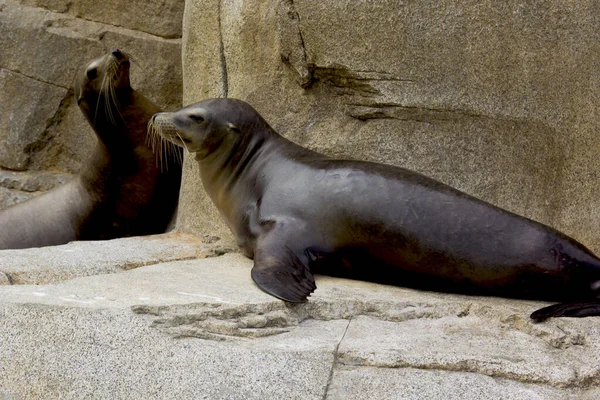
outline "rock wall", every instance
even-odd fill
[[[63,183],[79,170],[82,160],[89,156],[96,141],[94,133],[74,102],[72,89],[75,72],[89,61],[117,47],[131,53],[135,60],[132,70],[132,86],[166,109],[174,109],[181,106],[182,87],[181,66],[181,22],[185,0],[110,0],[106,1],[78,0],[0,0],[0,208],[18,202]]]
[[[600,252],[600,171],[599,110],[600,66],[600,4],[593,1],[475,1],[405,2],[390,0],[324,2],[319,0],[188,0],[184,14],[183,39],[184,103],[188,104],[209,97],[230,96],[246,100],[259,110],[275,129],[296,142],[329,155],[390,163],[416,170],[504,208],[551,225],[575,237],[594,250]],[[228,232],[202,191],[195,163],[187,159],[180,207],[179,228],[187,232],[216,232],[227,237]]]

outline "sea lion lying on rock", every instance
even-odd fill
[[[288,302],[303,302],[316,288],[313,272],[318,271],[360,279],[440,291],[559,301],[563,303],[537,310],[530,317],[537,321],[562,316],[580,317],[600,315],[600,260],[580,243],[550,227],[501,209],[420,174],[402,168],[370,162],[333,159],[301,147],[280,136],[250,105],[235,99],[211,99],[184,108],[176,112],[156,114],[149,125],[153,133],[194,154],[199,166],[203,185],[235,236],[243,253],[254,260],[252,278],[263,291]]]

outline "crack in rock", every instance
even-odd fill
[[[99,24],[120,29],[125,29],[134,32],[136,32],[154,37],[158,39],[170,40],[171,39],[179,39],[182,37],[181,33],[167,34],[161,34],[151,31],[128,25],[111,23],[105,19],[97,19],[80,14],[82,13],[74,8],[75,3],[71,1],[64,4],[64,7],[58,7],[58,4],[52,4],[52,6],[38,2],[34,5],[26,4],[27,5],[19,4],[17,6],[21,8],[36,9],[42,10],[51,15],[63,15],[67,18]],[[2,4],[0,7],[0,13],[6,5]]]
[[[360,316],[364,316],[391,322],[403,322],[422,319],[440,319],[446,317],[478,317],[489,320],[490,307],[473,304],[447,303],[433,304],[410,302],[379,302],[355,300],[335,301],[317,300],[296,305],[277,301],[265,303],[237,305],[223,302],[215,303],[196,303],[183,305],[161,306],[138,305],[131,308],[137,314],[158,317],[152,322],[152,326],[174,337],[194,337],[221,341],[239,338],[252,339],[275,335],[291,331],[304,321],[309,320],[326,321],[344,319],[350,320]],[[582,346],[587,344],[586,334],[563,328],[560,321],[553,324],[534,324],[526,317],[508,312],[506,316],[501,317],[500,329],[506,331],[518,331],[541,340],[549,346],[556,349],[566,349],[572,346]]]
[[[220,59],[221,67],[222,89],[222,97],[227,98],[228,96],[228,79],[227,62],[225,52],[224,42],[223,38],[222,19],[222,1],[220,0],[218,2],[218,16],[219,44]]]
[[[24,150],[31,157],[34,153],[38,153],[48,146],[49,144],[54,138],[56,134],[56,128],[58,125],[64,118],[67,113],[69,108],[73,102],[74,93],[74,89],[69,88],[60,103],[53,116],[46,121],[46,125],[38,140],[27,145]]]
[[[435,121],[455,121],[467,118],[494,118],[494,117],[461,110],[426,108],[428,107],[405,106],[400,104],[388,103],[384,103],[373,101],[368,101],[360,103],[348,103],[347,114],[352,117],[364,121],[372,119],[394,119],[404,121],[430,122]]]
[[[333,381],[333,376],[335,371],[339,365],[339,348],[347,333],[349,329],[350,325],[352,321],[352,318],[350,318],[342,336],[339,341],[336,345],[333,352],[333,360],[328,379],[324,392],[322,399],[326,400],[331,386]]]
[[[392,362],[375,362],[360,357],[352,356],[348,356],[343,354],[338,357],[338,365],[345,367],[364,367],[394,369],[408,368],[412,369],[451,372],[465,372],[488,376],[494,378],[500,378],[523,383],[544,385],[561,389],[588,389],[600,385],[600,369],[582,377],[574,370],[574,377],[565,382],[557,381],[551,379],[543,375],[543,370],[538,374],[521,374],[509,371],[504,371],[499,368],[494,368],[492,360],[485,363],[475,360],[463,360],[456,362],[437,363],[415,362],[402,361]]]
[[[281,0],[278,5],[277,11],[278,33],[280,44],[280,54],[283,62],[299,75],[299,85],[304,88],[310,87],[313,81],[313,69],[308,65],[306,48],[300,25],[300,17],[295,7],[293,0]]]
[[[53,86],[69,91],[70,89],[72,92],[72,88],[65,86],[63,86],[53,82],[46,81],[38,77],[33,76],[29,75],[26,74],[17,69],[13,69],[4,67],[1,67],[0,69],[3,69],[12,73],[23,76],[24,77],[41,83]]]
[[[15,171],[0,169],[0,187],[12,190],[34,193],[50,190],[69,181],[74,178],[75,175],[63,173],[41,172],[29,172]]]
[[[319,81],[335,89],[338,95],[347,95],[368,98],[372,98],[381,94],[380,91],[370,84],[371,79],[362,75],[357,71],[353,71],[342,65],[335,64],[327,67],[320,67],[313,65],[308,66],[312,69],[315,81]],[[384,77],[380,75],[377,80],[380,80]],[[395,78],[390,80],[399,80]]]

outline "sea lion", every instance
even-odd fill
[[[150,125],[155,134],[195,154],[204,187],[234,234],[243,253],[254,260],[252,279],[263,291],[288,302],[303,302],[316,288],[313,272],[317,271],[360,279],[433,290],[565,302],[535,311],[530,318],[540,321],[552,316],[586,317],[600,314],[600,260],[580,243],[552,228],[494,206],[425,176],[402,168],[370,162],[333,159],[299,146],[280,136],[249,104],[233,99],[210,99],[173,112],[154,115]]]
[[[153,114],[159,112],[160,108],[130,87],[130,59],[124,52],[116,49],[86,65],[76,76],[74,94],[80,109],[96,133],[97,144],[90,159],[85,161],[77,177],[63,185],[42,195],[0,211],[0,249],[13,249],[57,245],[76,240],[88,240],[107,239],[129,236],[155,234],[165,232],[177,206],[181,176],[181,165],[177,159],[182,157],[181,151],[164,156],[158,164],[157,157],[147,143],[147,124]]]

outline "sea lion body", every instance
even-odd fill
[[[254,259],[253,280],[265,291],[283,300],[294,302],[303,301],[316,288],[312,272],[317,271],[355,278],[434,290],[570,302],[539,310],[532,317],[539,320],[552,316],[577,316],[600,315],[600,305],[597,300],[600,277],[600,260],[581,244],[552,228],[501,209],[420,174],[399,167],[360,161],[336,160],[300,147],[277,134],[250,106],[238,100],[212,99],[190,106],[172,114],[157,114],[152,125],[163,127],[162,133],[165,138],[196,153],[204,187],[222,214],[245,255]]]
[[[160,111],[159,107],[131,88],[129,80],[129,60],[121,51],[115,50],[110,53],[91,62],[77,74],[75,85],[75,96],[82,112],[96,133],[98,141],[90,159],[85,161],[77,177],[62,186],[27,201],[0,211],[0,249],[28,248],[62,244],[77,240],[92,240],[161,233],[165,231],[174,214],[177,205],[181,174],[181,166],[174,158],[181,157],[181,153],[164,160],[168,165],[157,165],[157,157],[147,143],[147,123],[153,114]]]

